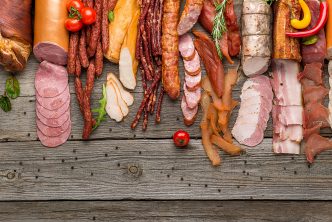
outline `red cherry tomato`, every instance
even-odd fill
[[[96,20],[96,12],[93,8],[89,7],[85,7],[81,10],[82,22],[87,25],[93,24]]]
[[[68,31],[72,32],[76,32],[80,30],[81,28],[82,30],[83,24],[79,19],[75,18],[67,18],[65,21],[65,26]]]
[[[190,138],[189,133],[183,130],[178,130],[178,131],[174,133],[173,138],[174,144],[178,147],[183,147],[187,146],[190,140]]]
[[[72,6],[74,8],[79,12],[84,8],[84,4],[79,0],[69,0],[66,5],[68,12],[72,12],[71,11]]]

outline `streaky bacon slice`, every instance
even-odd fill
[[[307,160],[309,163],[313,163],[314,161],[314,157],[322,152],[327,150],[332,149],[332,141],[317,134],[312,134],[308,139],[305,146],[305,152],[307,159]]]

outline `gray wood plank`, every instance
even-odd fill
[[[233,222],[237,221],[246,222],[287,222],[292,221],[327,222],[331,220],[332,214],[331,210],[332,202],[311,202],[303,201],[299,202],[293,201],[259,201],[172,201],[95,201],[91,202],[83,201],[57,201],[55,202],[12,202],[0,203],[0,221],[13,222],[25,221],[30,222],[47,221],[51,222],[62,221],[116,221],[120,222],[125,221],[186,221],[190,222],[201,221],[206,221]]]
[[[271,139],[265,139],[262,144],[254,148],[248,148],[245,155],[238,157],[232,157],[222,154],[223,162],[221,166],[215,169],[211,166],[203,150],[200,140],[192,140],[189,149],[181,149],[175,148],[171,140],[100,140],[84,142],[80,141],[71,141],[57,149],[47,149],[42,147],[39,142],[6,142],[0,143],[0,200],[55,200],[59,199],[72,200],[93,200],[152,199],[163,200],[186,199],[199,200],[259,199],[298,200],[332,200],[332,163],[331,152],[321,153],[313,166],[307,166],[304,155],[274,155],[271,151]]]

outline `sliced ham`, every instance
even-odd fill
[[[68,84],[64,92],[55,97],[51,97],[47,98],[41,97],[37,92],[36,94],[36,98],[39,104],[43,107],[48,110],[56,110],[63,106],[70,98],[69,88]]]
[[[56,65],[48,62],[47,61],[43,61],[39,66],[35,76],[35,86],[36,90],[41,97],[55,97],[62,93],[66,88],[68,84],[68,75],[67,71],[65,67]]]
[[[51,111],[45,108],[37,101],[36,104],[36,109],[39,113],[40,114],[44,117],[48,119],[56,119],[58,118],[65,113],[68,109],[70,105],[70,99],[68,99],[63,106],[62,106],[57,109]]]
[[[246,81],[243,86],[241,96],[241,104],[238,116],[232,131],[234,138],[241,144],[249,146],[255,146],[261,142],[264,137],[264,132],[267,126],[267,122],[269,118],[269,113],[271,112],[273,95],[272,90],[270,83],[269,78],[265,76],[256,76],[258,77],[251,78]]]
[[[37,128],[37,135],[42,144],[47,147],[52,148],[59,146],[65,143],[68,139],[70,135],[71,131],[71,125],[70,123],[68,129],[61,134],[55,137],[46,136],[46,135]]]
[[[52,127],[59,127],[63,125],[70,117],[70,110],[68,109],[65,113],[58,118],[53,119],[51,118],[46,118],[39,113],[37,109],[36,111],[36,115],[39,120],[44,124],[47,126]]]
[[[65,133],[70,126],[71,124],[71,120],[69,119],[62,125],[58,127],[51,127],[44,124],[38,119],[36,119],[36,124],[38,128],[45,136],[54,137],[60,136],[61,134]]]
[[[181,107],[184,119],[184,121],[185,125],[189,126],[193,124],[196,119],[197,114],[198,110],[198,105],[193,108],[192,109],[188,107],[185,96],[183,96],[181,102]]]
[[[192,60],[195,55],[195,49],[193,41],[190,35],[189,34],[185,34],[181,36],[180,35],[179,42],[179,50],[181,55],[184,60]]]

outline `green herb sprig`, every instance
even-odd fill
[[[10,99],[16,99],[20,94],[20,88],[18,80],[13,76],[11,76],[7,78],[5,86],[5,90],[4,94],[0,96],[0,107],[4,112],[8,112],[11,111],[12,108]]]
[[[94,130],[100,125],[102,121],[106,119],[105,117],[106,113],[106,106],[107,102],[106,89],[105,84],[103,84],[102,97],[99,101],[100,107],[96,109],[93,109],[92,112],[97,113],[98,113],[98,116],[96,120],[96,124],[93,126],[93,130]]]
[[[218,54],[221,60],[223,57],[222,52],[219,44],[219,40],[222,38],[223,34],[227,32],[227,28],[224,13],[226,7],[227,1],[228,0],[224,0],[220,3],[214,2],[216,13],[216,15],[213,21],[213,26],[212,35]]]

